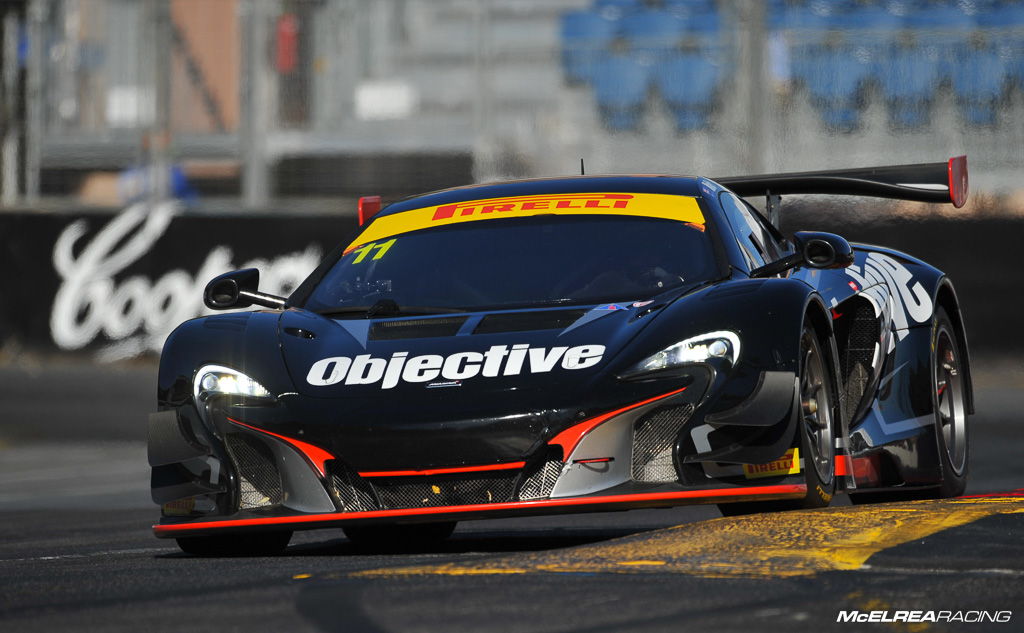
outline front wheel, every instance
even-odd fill
[[[807,493],[804,498],[771,501],[722,504],[718,506],[724,517],[759,512],[769,512],[829,506],[835,492],[836,483],[834,472],[836,403],[832,363],[824,353],[821,342],[813,328],[808,324],[804,329],[801,337],[799,378],[800,398],[799,424],[800,450]]]
[[[189,537],[176,539],[178,546],[183,552],[196,556],[262,556],[278,554],[284,551],[292,536],[291,530],[265,533],[221,535],[213,536]]]

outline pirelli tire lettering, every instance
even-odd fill
[[[347,385],[367,385],[379,383],[381,389],[395,388],[400,382],[417,383],[428,383],[439,378],[450,381],[460,381],[478,377],[514,376],[525,372],[534,374],[550,372],[557,367],[567,370],[578,370],[593,367],[602,361],[606,346],[596,344],[571,347],[534,348],[526,344],[510,345],[496,345],[483,352],[466,351],[444,356],[431,354],[409,357],[409,352],[396,352],[389,358],[374,357],[369,354],[358,355],[353,358],[342,356],[324,358],[314,363],[307,374],[307,382],[314,386],[329,386],[343,382]]]

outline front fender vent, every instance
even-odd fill
[[[641,482],[662,483],[678,481],[679,477],[674,464],[674,448],[683,427],[693,414],[694,407],[691,403],[685,405],[660,409],[641,417],[634,426],[631,471],[633,480]]]

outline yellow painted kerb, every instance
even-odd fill
[[[707,577],[790,577],[811,575],[826,571],[858,569],[875,553],[992,515],[1024,512],[1024,496],[1011,496],[911,502],[760,514],[703,521],[586,546],[543,552],[533,552],[479,561],[372,570],[354,574],[358,576],[457,575],[528,573],[682,573]]]

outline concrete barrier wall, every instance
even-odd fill
[[[286,295],[314,269],[324,254],[339,243],[353,237],[358,227],[352,216],[297,216],[263,215],[198,216],[182,214],[173,202],[151,208],[138,204],[114,216],[108,213],[54,214],[0,214],[0,346],[9,352],[88,352],[103,360],[115,360],[159,351],[167,334],[181,321],[205,313],[201,292],[210,278],[232,269],[254,267],[261,269],[261,288],[273,294]]]
[[[158,352],[166,335],[180,322],[203,313],[202,290],[211,277],[235,268],[260,267],[263,291],[286,296],[330,249],[353,238],[358,229],[352,216],[231,215],[227,216],[185,215],[172,202],[151,208],[138,204],[118,214],[87,212],[63,214],[21,213],[0,214],[0,348],[9,354],[21,351],[86,353],[107,361]],[[1006,219],[845,222],[832,213],[819,217],[805,208],[785,217],[784,230],[828,230],[850,239],[897,248],[940,267],[954,279],[963,307],[973,352],[1024,352],[1024,336],[1019,325],[1024,308],[1023,263],[1024,221]]]

